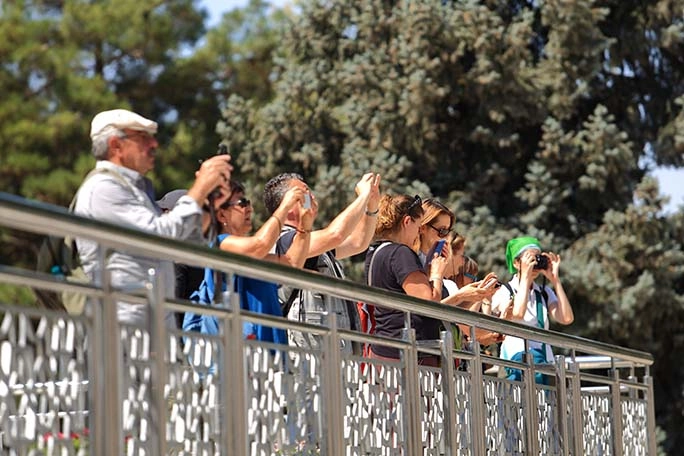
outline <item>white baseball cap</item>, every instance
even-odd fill
[[[158,126],[156,122],[145,118],[133,112],[123,109],[113,109],[115,110],[104,111],[97,114],[92,120],[91,125],[90,137],[94,138],[108,126],[112,126],[118,129],[129,129],[147,132],[150,134],[156,134]]]

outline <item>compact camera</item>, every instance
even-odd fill
[[[533,268],[533,269],[538,270],[546,270],[548,267],[548,258],[542,254],[538,254],[534,257],[536,262]]]

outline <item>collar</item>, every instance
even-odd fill
[[[96,164],[96,169],[107,169],[116,172],[126,179],[132,182],[135,187],[147,194],[154,200],[153,195],[150,195],[151,187],[151,181],[136,171],[129,168],[117,165],[108,160],[99,160]]]

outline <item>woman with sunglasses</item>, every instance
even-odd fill
[[[219,233],[217,240],[221,250],[285,264],[301,268],[305,261],[309,246],[310,233],[314,218],[312,210],[303,208],[305,190],[298,188],[291,188],[285,194],[280,205],[255,234],[250,236],[253,212],[250,200],[245,198],[244,188],[240,183],[232,181],[231,186],[231,197],[218,207],[215,212]],[[277,284],[247,277],[237,276],[235,282],[230,289],[240,295],[241,308],[254,312],[282,316],[277,294]],[[277,240],[288,212],[298,209],[302,227],[294,237],[292,245],[286,254],[279,255],[270,253]],[[284,330],[245,322],[243,333],[245,337],[266,341],[287,344],[287,336]],[[215,317],[186,313],[183,326],[184,330],[196,330],[206,334],[218,334],[218,323]],[[214,302],[216,275],[213,270],[207,268],[201,288],[191,298],[206,304]],[[228,288],[224,282],[221,288],[224,292]]]

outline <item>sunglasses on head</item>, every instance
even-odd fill
[[[444,238],[448,236],[451,231],[451,228],[438,228],[430,224],[426,225],[434,230],[435,230],[440,238]]]
[[[223,210],[229,207],[238,206],[242,208],[245,208],[251,205],[251,201],[248,199],[244,197],[241,198],[235,201],[230,202],[232,201],[227,202],[220,206]]]
[[[420,196],[419,195],[415,195],[413,200],[406,210],[406,214],[409,215],[414,208],[422,205],[422,200]]]
[[[478,281],[477,275],[476,277],[475,275],[468,273],[463,273],[464,277],[468,278],[474,281]]]

